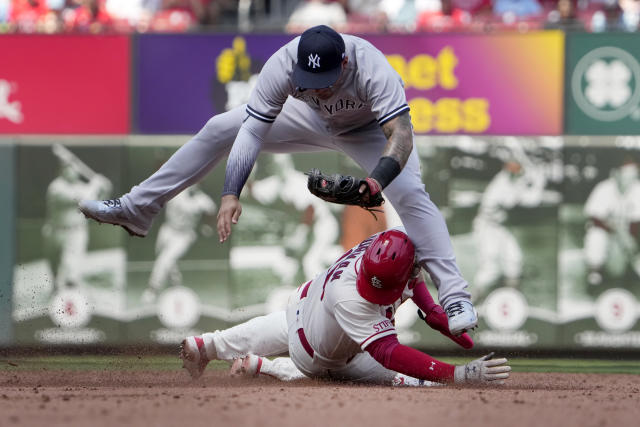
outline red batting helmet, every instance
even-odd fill
[[[413,244],[404,232],[397,230],[389,230],[381,233],[366,250],[362,258],[360,268],[357,274],[356,287],[359,294],[366,300],[373,303],[388,306],[400,298],[405,287],[412,274],[414,261],[415,249]]]

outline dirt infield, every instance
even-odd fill
[[[369,426],[470,426],[474,427],[517,426],[636,426],[640,417],[640,377],[632,375],[560,374],[514,373],[507,385],[500,388],[444,387],[422,389],[374,387],[327,383],[305,380],[293,383],[282,383],[270,378],[232,378],[224,371],[208,371],[203,379],[192,383],[182,371],[129,372],[113,370],[97,371],[63,371],[59,370],[15,371],[0,371],[0,426],[89,426],[93,427],[123,425],[156,426],[298,426],[364,425]]]

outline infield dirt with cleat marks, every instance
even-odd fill
[[[197,425],[234,426],[321,426],[344,425],[388,426],[432,425],[487,427],[506,426],[634,426],[640,417],[640,377],[636,375],[616,374],[515,373],[503,387],[474,387],[398,388],[328,383],[311,380],[283,383],[271,378],[233,378],[224,370],[208,370],[200,380],[192,382],[185,372],[173,370],[144,371],[130,370],[47,370],[43,368],[36,370],[0,370],[0,426],[90,426],[95,427],[120,425],[160,426]]]

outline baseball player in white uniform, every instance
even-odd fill
[[[469,348],[474,344],[466,332],[459,336],[452,335],[448,329],[446,314],[430,297],[416,261],[414,245],[402,229],[390,229],[374,235],[345,253],[314,279],[299,287],[291,296],[286,310],[258,318],[226,330],[188,337],[183,341],[181,355],[185,367],[194,379],[201,376],[208,362],[213,359],[235,360],[231,371],[256,375],[260,373],[287,380],[304,376],[380,384],[429,385],[435,383],[493,382],[502,383],[510,374],[506,359],[491,360],[491,355],[462,366],[449,365],[398,342],[394,321],[395,312],[403,302],[410,298],[426,313],[426,322],[465,348]],[[264,356],[288,353],[291,359],[279,358],[272,361]]]
[[[105,197],[111,189],[111,183],[106,177],[84,168],[79,167],[74,163],[75,158],[60,158],[60,175],[53,180],[49,185],[46,192],[46,204],[47,218],[42,230],[46,245],[53,250],[52,268],[54,272],[56,285],[59,290],[71,286],[79,286],[82,282],[82,260],[86,257],[89,238],[89,234],[87,220],[77,212],[76,208],[78,201],[88,197]]]
[[[499,279],[504,279],[505,284],[509,286],[518,286],[522,271],[523,257],[521,247],[513,234],[504,224],[507,219],[509,210],[517,206],[538,206],[542,200],[546,180],[543,173],[530,163],[519,161],[513,158],[504,163],[503,168],[495,175],[486,188],[482,196],[478,212],[473,222],[473,232],[478,252],[478,267],[474,280],[474,284],[481,293],[486,290]]]
[[[429,197],[421,180],[419,159],[414,145],[409,109],[402,81],[381,52],[368,42],[355,36],[339,34],[327,26],[317,26],[306,31],[273,54],[262,68],[247,105],[212,117],[198,134],[182,147],[153,175],[118,199],[102,201],[85,200],[78,206],[85,215],[98,221],[122,226],[131,234],[145,237],[153,219],[168,200],[202,178],[223,158],[228,155],[225,180],[218,216],[218,233],[221,243],[229,239],[232,224],[238,223],[242,208],[238,198],[260,152],[301,152],[333,150],[345,153],[370,174],[359,188],[364,198],[382,191],[395,208],[416,245],[419,261],[429,274],[438,289],[440,301],[447,313],[452,332],[459,333],[477,326],[477,315],[471,303],[467,284],[459,271],[444,218]]]
[[[211,215],[215,212],[216,204],[209,196],[195,186],[191,186],[167,203],[166,218],[159,231],[156,243],[156,252],[157,256],[152,269],[147,289],[143,292],[142,301],[149,303],[154,302],[159,292],[165,287],[167,281],[170,277],[174,285],[181,285],[181,274],[176,263],[188,250],[198,237],[196,229],[203,214]]]
[[[584,206],[584,212],[589,221],[584,241],[584,255],[589,272],[587,278],[588,283],[592,285],[600,285],[603,279],[602,275],[603,269],[611,253],[611,246],[616,243],[625,255],[627,262],[631,261],[636,272],[640,274],[638,254],[638,237],[640,233],[640,182],[638,178],[638,164],[629,160],[619,167],[612,170],[610,177],[598,183],[591,192]]]

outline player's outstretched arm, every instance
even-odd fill
[[[493,353],[464,365],[456,366],[445,363],[417,350],[399,343],[396,335],[389,335],[373,342],[366,347],[366,351],[370,353],[372,357],[386,368],[415,378],[442,383],[498,384],[503,384],[508,377],[511,369],[507,364],[507,359],[503,358],[497,359],[492,359]]]
[[[231,225],[237,223],[242,210],[238,199],[256,161],[266,134],[270,128],[271,123],[266,123],[249,116],[242,125],[235,140],[228,159],[225,174],[225,179],[220,208],[217,219],[217,228],[221,244],[231,235]]]

